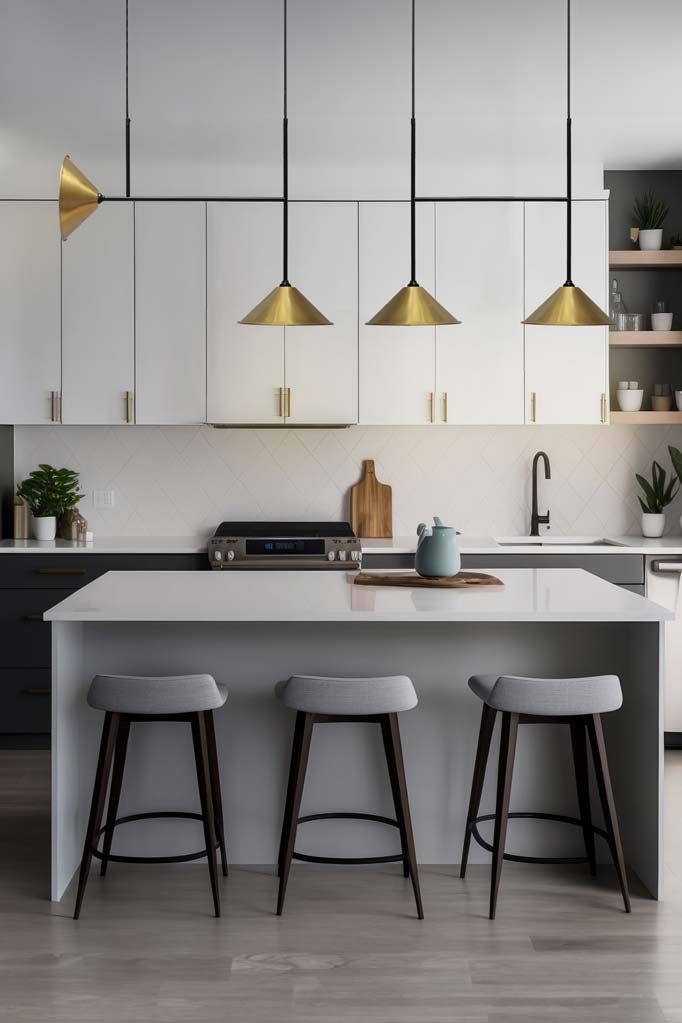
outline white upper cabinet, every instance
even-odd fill
[[[282,213],[280,203],[209,203],[207,209],[207,414],[209,423],[254,424],[282,423],[284,412],[284,327],[245,325],[237,323],[280,282],[282,277]]]
[[[287,421],[292,424],[348,424],[358,422],[358,359],[357,252],[358,208],[356,203],[291,203],[289,214],[289,265],[291,282],[332,322],[331,326],[287,327],[285,331],[285,384],[287,388]]]
[[[524,420],[523,387],[523,208],[521,203],[440,203],[436,210],[436,297],[462,324],[436,328],[436,355],[437,421],[459,424],[522,424]]]
[[[359,228],[360,248],[359,259],[360,423],[368,425],[418,425],[435,421],[435,328],[427,327],[369,326],[365,325],[409,279],[410,261],[410,220],[409,203],[361,203]],[[433,294],[434,286],[434,208],[432,203],[419,203],[417,207],[417,280]]]
[[[62,421],[66,423],[89,424],[118,424],[133,421],[131,397],[134,391],[134,213],[132,203],[114,203],[104,205],[62,245],[62,346],[63,388]]]
[[[592,424],[601,422],[604,414],[603,396],[607,395],[608,327],[561,327],[525,326],[525,392],[526,422],[566,424]],[[563,203],[525,203],[525,316],[529,314],[559,286],[563,284],[566,274],[566,213]],[[602,200],[573,202],[573,280],[605,311],[607,302],[607,203]]]
[[[49,423],[58,409],[51,396],[61,389],[60,293],[60,243],[56,202],[0,202],[0,422],[10,424]]]
[[[136,422],[154,424],[188,424],[206,422],[206,289],[205,244],[206,208],[204,203],[173,204],[140,202],[135,207],[135,302]]]

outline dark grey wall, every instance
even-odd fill
[[[14,482],[14,427],[7,425],[1,425],[0,431],[0,538],[4,539],[13,537],[13,508],[15,483]]]

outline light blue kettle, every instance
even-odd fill
[[[454,576],[460,571],[461,561],[456,528],[444,526],[439,517],[434,517],[434,527],[428,527],[423,523],[418,524],[417,533],[419,537],[415,558],[415,567],[418,574],[425,577],[437,578]]]

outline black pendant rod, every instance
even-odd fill
[[[411,153],[410,216],[411,244],[411,274],[408,286],[417,286],[416,275],[416,127],[415,104],[415,0],[412,0],[411,9]]]
[[[126,197],[130,199],[131,189],[130,158],[130,127],[129,104],[129,0],[125,0],[125,179]]]
[[[287,0],[283,0],[283,190],[283,273],[282,286],[289,286],[288,275],[288,107],[287,102],[288,98],[287,53]]]
[[[160,202],[173,203],[177,202],[188,203],[197,202],[206,203],[235,202],[267,202],[282,203],[284,199],[280,196],[148,196],[144,195],[140,196],[110,196],[99,193],[97,202]]]
[[[567,108],[566,131],[566,205],[567,223],[566,227],[567,239],[566,263],[567,267],[566,276],[566,285],[573,286],[572,277],[572,131],[571,108],[571,0],[567,0]]]

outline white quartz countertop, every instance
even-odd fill
[[[43,615],[48,621],[115,622],[203,622],[333,622],[367,621],[372,622],[622,622],[671,620],[675,614],[652,602],[579,569],[502,569],[495,572],[505,585],[458,590],[364,586],[353,584],[353,573],[316,571],[190,572],[108,572],[59,603]]]
[[[653,539],[631,536],[585,537],[561,537],[545,533],[539,537],[488,537],[460,536],[460,549],[463,554],[606,554],[610,555],[629,554],[682,556],[682,536],[674,535]],[[43,554],[201,554],[207,551],[206,538],[187,536],[150,537],[108,537],[102,536],[87,544],[63,540],[43,542],[32,540],[16,540],[8,539],[0,541],[0,554],[38,553]],[[362,551],[366,554],[414,554],[418,540],[416,536],[398,536],[388,539],[362,539]]]

